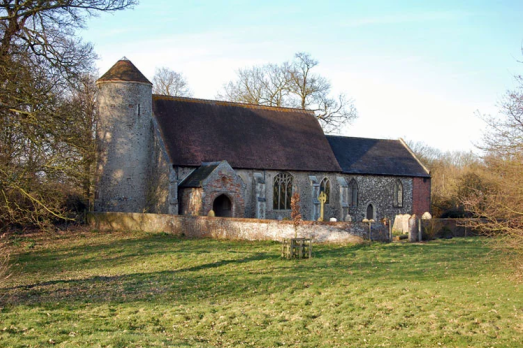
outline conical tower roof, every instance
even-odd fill
[[[124,57],[118,61],[101,77],[97,81],[97,83],[109,81],[115,81],[136,82],[152,84],[135,66],[131,61]]]

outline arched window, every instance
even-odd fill
[[[374,219],[374,206],[371,204],[370,203],[367,207],[366,213],[366,217],[368,220],[373,219]]]
[[[396,207],[402,207],[403,205],[403,186],[400,180],[396,180],[394,184],[393,193],[393,206]]]
[[[320,192],[324,192],[326,196],[326,199],[325,204],[329,204],[330,196],[330,182],[328,178],[325,178],[321,181],[320,186]]]
[[[288,173],[280,173],[274,178],[273,191],[273,210],[291,210],[291,201],[292,191],[293,177]]]
[[[349,202],[348,202],[350,207],[357,207],[358,203],[358,187],[355,179],[352,179],[349,184]]]

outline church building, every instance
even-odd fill
[[[313,113],[305,110],[180,97],[153,95],[151,82],[127,59],[121,59],[97,81],[99,110],[97,137],[99,152],[95,201],[95,211],[108,212],[128,212],[194,215],[208,215],[212,209],[216,216],[267,219],[289,219],[291,214],[291,197],[294,192],[300,193],[302,215],[305,220],[317,220],[320,215],[319,192],[325,192],[324,219],[335,218],[339,221],[392,218],[399,214],[422,214],[430,210],[430,174],[402,140],[387,140],[325,135]]]

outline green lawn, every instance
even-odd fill
[[[223,346],[380,347],[521,347],[523,340],[523,303],[521,287],[507,279],[507,271],[499,262],[499,256],[480,239],[457,239],[418,244],[401,243],[362,245],[315,245],[313,259],[305,261],[286,261],[279,258],[279,243],[182,239],[165,234],[76,232],[71,234],[12,237],[9,242],[13,252],[13,275],[0,285],[0,347],[76,347]]]

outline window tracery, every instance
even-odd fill
[[[325,204],[329,204],[330,196],[330,182],[328,178],[325,178],[321,181],[320,186],[320,192],[324,192],[326,196],[326,199]]]
[[[292,187],[293,181],[293,177],[288,173],[280,173],[275,176],[273,186],[273,210],[290,210],[291,208]]]
[[[402,207],[403,205],[403,186],[400,180],[396,180],[394,184],[394,188],[393,205],[396,207]]]

